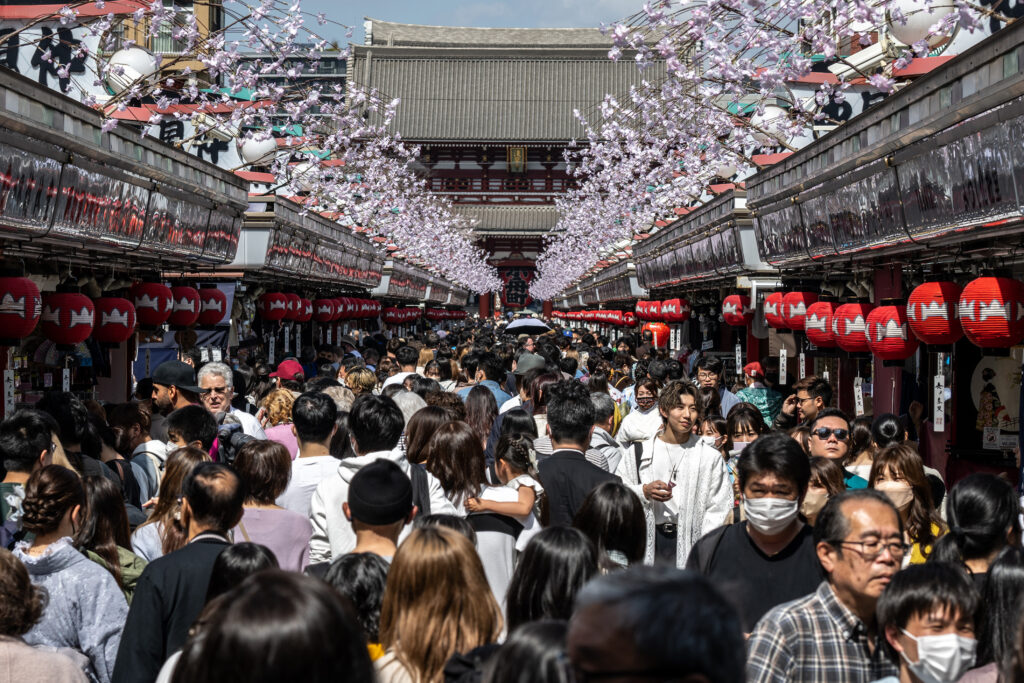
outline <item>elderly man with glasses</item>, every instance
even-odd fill
[[[211,362],[202,366],[198,373],[198,382],[201,403],[215,418],[222,414],[230,414],[241,426],[244,433],[257,439],[266,439],[266,436],[256,417],[233,407],[231,402],[234,396],[233,385],[233,374],[231,369],[227,364],[220,362]]]
[[[818,413],[809,426],[811,430],[808,442],[810,457],[819,456],[835,460],[843,469],[844,482],[847,489],[863,489],[868,487],[868,482],[845,467],[850,457],[850,427],[848,418],[843,412],[837,409],[825,409]]]
[[[885,655],[876,619],[876,605],[885,588],[898,571],[909,547],[904,541],[902,520],[890,500],[878,491],[867,489],[845,492],[830,499],[819,516],[814,531],[816,553],[826,577],[814,593],[771,610],[758,623],[748,642],[747,681],[751,683],[782,681],[800,681],[804,683],[861,683],[898,675],[897,668]]]

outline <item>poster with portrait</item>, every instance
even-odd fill
[[[1019,429],[1019,407],[1021,383],[1021,370],[1019,361],[1011,357],[982,356],[974,367],[970,383],[970,395],[976,414],[972,429],[981,436],[981,447],[986,450],[1001,450],[1014,447]]]

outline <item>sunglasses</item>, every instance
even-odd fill
[[[838,428],[832,429],[825,427],[820,427],[811,432],[821,440],[826,440],[833,434],[840,441],[845,441],[848,437],[849,433],[849,429]]]

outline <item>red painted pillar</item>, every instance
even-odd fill
[[[480,295],[479,300],[479,314],[481,319],[485,319],[491,317],[492,312],[491,299],[492,294],[488,292]]]
[[[874,363],[873,406],[874,415],[885,413],[899,413],[902,378],[902,367],[884,367],[882,360],[875,358]],[[876,269],[874,275],[874,300],[876,304],[887,298],[902,298],[902,276],[901,267],[897,266]]]
[[[553,301],[544,301],[542,304],[542,316],[549,318],[553,315]]]

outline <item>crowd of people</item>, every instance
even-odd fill
[[[833,406],[833,388],[824,378],[770,379],[759,362],[746,365],[734,387],[715,355],[672,355],[641,337],[616,339],[558,328],[539,336],[511,336],[487,325],[411,336],[349,335],[281,362],[202,363],[194,352],[157,366],[128,403],[108,405],[56,391],[0,422],[0,670],[3,680],[114,683],[269,681],[378,681],[382,683],[646,681],[888,683],[1024,681],[1023,570],[1020,499],[1012,484],[996,475],[973,474],[951,485],[918,454],[913,418],[888,414],[852,419]]]

